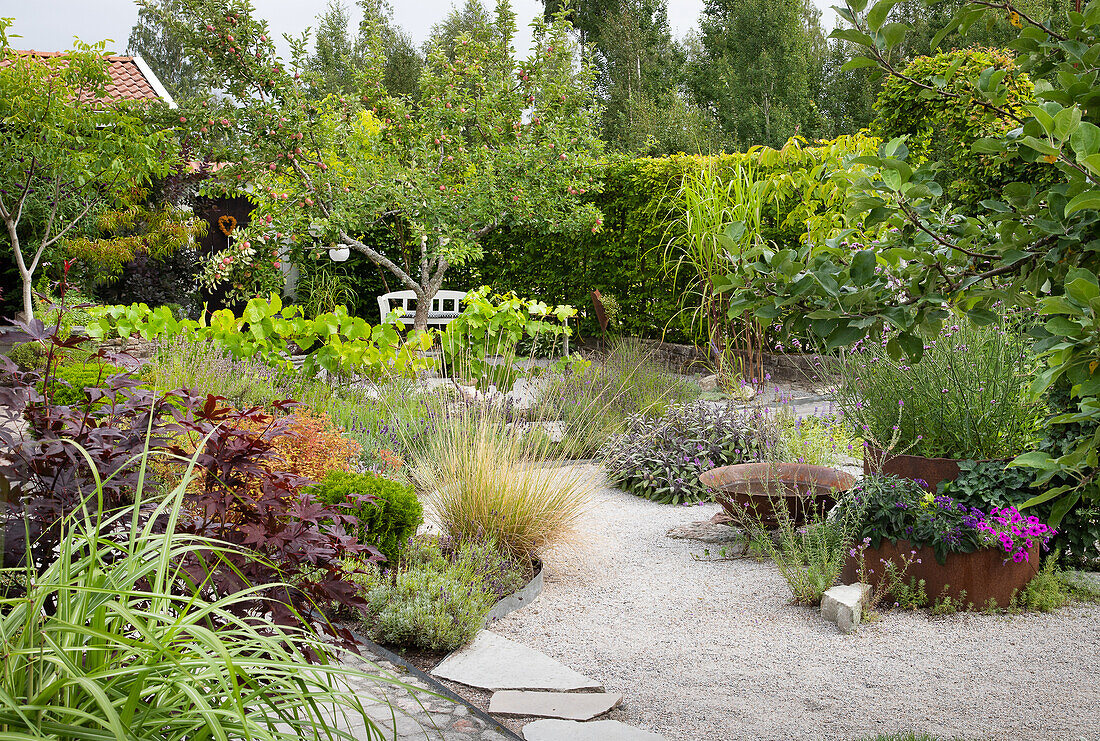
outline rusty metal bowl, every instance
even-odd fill
[[[836,504],[835,492],[844,492],[856,483],[855,476],[829,467],[790,463],[749,463],[714,468],[701,474],[700,480],[712,493],[716,501],[736,520],[743,519],[747,510],[758,518],[764,526],[774,528],[780,524],[775,506],[785,506],[793,525],[799,526],[805,523],[811,511],[822,512]]]

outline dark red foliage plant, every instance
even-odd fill
[[[155,456],[189,463],[191,474],[177,530],[235,546],[231,555],[213,546],[208,553],[191,554],[180,566],[192,589],[200,583],[216,597],[255,587],[255,600],[236,604],[243,617],[283,625],[298,625],[317,617],[316,604],[336,604],[353,609],[365,605],[350,580],[347,563],[360,559],[383,560],[380,553],[349,534],[357,523],[346,504],[325,505],[300,490],[313,481],[282,471],[275,441],[289,432],[287,414],[295,402],[278,402],[270,409],[233,410],[222,398],[182,389],[156,394],[130,372],[100,378],[98,385],[84,389],[84,400],[69,407],[51,402],[58,359],[89,339],[77,333],[62,339],[60,314],[52,327],[37,319],[14,323],[25,340],[41,344],[46,360],[42,371],[21,371],[5,357],[0,356],[0,444],[7,453],[0,455],[0,491],[3,495],[0,529],[5,567],[30,564],[40,571],[48,565],[61,538],[63,517],[81,509],[108,514],[133,505],[139,484],[149,489],[154,473],[165,468],[142,464]],[[337,641],[351,648],[353,640],[348,631],[325,625]],[[102,518],[116,529],[129,518]],[[117,361],[117,357],[101,351],[95,355]]]

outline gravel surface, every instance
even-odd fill
[[[750,560],[695,561],[705,544],[665,537],[667,529],[712,516],[717,505],[678,507],[656,504],[607,487],[596,466],[586,466],[593,484],[593,505],[577,542],[546,555],[545,592],[530,606],[494,623],[492,630],[537,649],[625,694],[624,707],[613,715],[622,721],[665,734],[670,739],[857,739],[880,733],[911,731],[968,739],[1100,739],[1100,605],[1074,605],[1052,614],[931,616],[926,613],[890,612],[848,637],[821,620],[815,609],[788,604],[791,593],[773,565]]]

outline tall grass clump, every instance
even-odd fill
[[[203,571],[189,566],[218,563],[237,553],[226,544],[176,531],[186,486],[182,484],[154,509],[142,506],[139,483],[135,504],[114,513],[104,512],[102,491],[57,524],[64,532],[52,561],[39,570],[34,564],[4,569],[8,589],[0,597],[0,634],[5,658],[0,673],[0,727],[7,738],[180,740],[198,738],[292,740],[304,738],[356,739],[348,724],[365,725],[367,738],[383,739],[382,731],[366,716],[359,700],[344,684],[347,677],[375,678],[331,661],[326,643],[308,628],[283,627],[244,613],[240,604],[254,602],[261,587],[242,585],[238,591],[215,593]]]
[[[733,322],[729,318],[728,294],[718,289],[732,281],[750,289],[762,276],[754,267],[766,241],[763,235],[765,211],[777,200],[774,184],[753,166],[739,164],[726,173],[712,167],[699,168],[684,177],[678,196],[679,218],[671,228],[672,236],[664,257],[673,271],[686,270],[693,274],[692,291],[684,297],[697,296],[699,303],[692,316],[692,325],[704,331],[709,355],[722,379],[728,383],[737,377],[763,380],[763,329],[757,320],[746,315]]]
[[[548,376],[539,387],[534,414],[541,420],[562,423],[562,450],[569,457],[578,458],[592,456],[612,438],[625,432],[629,419],[640,417],[652,419],[662,416],[669,408],[683,404],[698,397],[702,391],[696,383],[673,374],[659,362],[653,349],[636,339],[619,339],[613,343],[606,357],[582,370]]]
[[[544,431],[521,421],[513,421],[506,406],[450,401],[438,395],[429,416],[433,421],[419,440],[409,442],[410,474],[423,500],[434,514],[445,533],[460,540],[488,539],[515,557],[529,557],[569,537],[588,506],[588,493],[577,470],[564,465],[564,459]]]
[[[1028,339],[1010,326],[979,326],[962,321],[947,327],[939,337],[927,341],[922,359],[916,363],[890,357],[886,340],[865,342],[838,364],[837,402],[855,435],[881,445],[892,440],[894,449],[915,455],[967,459],[1012,458],[1036,442],[1043,417],[1043,405],[1032,396],[1029,388],[1037,367]]]

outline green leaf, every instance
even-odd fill
[[[874,41],[870,36],[853,28],[847,28],[845,29],[835,29],[830,35],[831,38],[837,38],[851,42],[866,47],[874,47]]]
[[[880,30],[885,21],[890,10],[897,4],[898,0],[878,0],[872,8],[867,13],[865,20],[866,24],[871,30],[876,31]]]
[[[994,154],[1004,152],[1006,149],[1003,139],[983,138],[975,141],[971,148],[973,152],[981,154]]]
[[[831,333],[826,341],[826,349],[831,351],[840,347],[845,347],[850,345],[863,338],[866,334],[865,329],[849,325],[843,325]]]
[[[1036,469],[1045,471],[1050,470],[1056,470],[1059,468],[1057,461],[1046,453],[1041,451],[1031,451],[1016,457],[1009,465],[1011,467],[1016,467]]]
[[[1093,299],[1100,296],[1100,288],[1095,281],[1091,281],[1084,277],[1078,277],[1069,281],[1065,287],[1068,296],[1079,303],[1086,304]]]
[[[1075,131],[1081,122],[1082,114],[1080,108],[1075,106],[1072,108],[1065,108],[1054,117],[1053,126],[1053,133],[1054,137],[1060,140],[1065,140]]]
[[[877,260],[875,253],[871,250],[861,250],[854,255],[850,268],[850,275],[852,280],[855,284],[860,286],[865,285],[871,281],[874,277]]]
[[[1092,189],[1079,194],[1068,202],[1063,213],[1067,217],[1074,213],[1084,210],[1093,210],[1100,209],[1100,189]]]
[[[1041,140],[1031,136],[1025,136],[1020,141],[1021,144],[1048,156],[1059,156],[1060,150],[1054,147],[1047,141]]]
[[[862,68],[873,66],[877,66],[878,62],[874,59],[866,57],[857,56],[847,62],[841,66],[841,71],[846,72]]]
[[[1074,152],[1081,158],[1100,153],[1100,127],[1090,122],[1082,121],[1070,137],[1070,145]]]
[[[919,361],[923,355],[924,349],[924,343],[921,338],[907,332],[902,332],[896,338],[900,347],[908,359],[915,363]]]

